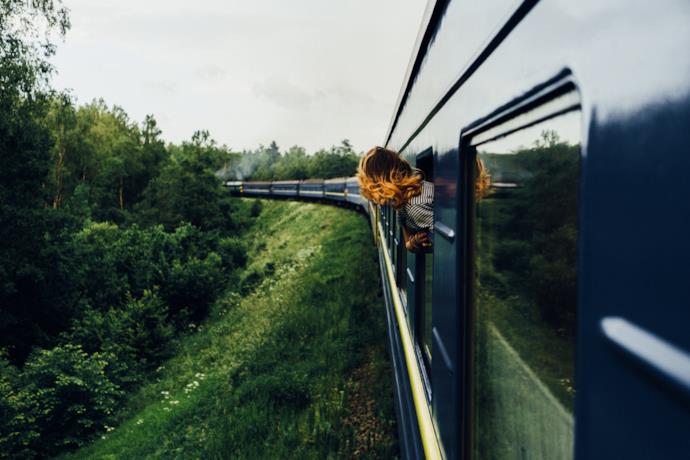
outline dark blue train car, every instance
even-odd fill
[[[332,179],[328,179],[324,181],[324,191],[325,197],[335,201],[342,202],[346,201],[345,194],[345,187],[347,178],[334,178]]]
[[[308,199],[318,199],[323,198],[324,194],[324,183],[323,179],[308,179],[300,181],[299,192],[299,196]]]
[[[360,187],[358,181],[356,177],[351,177],[346,179],[345,187],[346,199],[348,202],[356,206],[366,207],[366,200],[361,196],[360,191]]]
[[[273,181],[271,187],[272,194],[278,196],[294,197],[298,196],[299,188],[299,180],[287,180],[285,181]]]
[[[262,196],[271,194],[271,181],[254,181],[252,182],[243,182],[242,188],[243,190],[243,194],[248,196],[257,195]]]

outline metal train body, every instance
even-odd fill
[[[690,176],[690,11],[687,1],[642,2],[545,0],[541,1],[492,0],[477,2],[431,0],[427,8],[414,52],[386,139],[386,146],[400,152],[435,184],[433,245],[432,255],[405,252],[395,210],[363,201],[354,178],[284,183],[243,183],[238,193],[247,196],[292,196],[355,206],[368,213],[378,244],[394,368],[401,449],[404,458],[542,458],[611,459],[690,458],[690,202],[685,184]],[[549,289],[562,283],[573,311],[549,310]],[[555,259],[531,252],[540,247],[555,254],[567,245],[567,253]],[[566,365],[550,359],[556,355],[572,361]],[[535,273],[547,273],[543,280],[530,278]],[[533,296],[539,308],[527,305]]]

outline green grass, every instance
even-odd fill
[[[352,212],[321,205],[266,201],[250,235],[250,262],[242,277],[243,297],[230,291],[214,305],[210,318],[181,340],[176,356],[159,368],[157,380],[143,387],[122,410],[119,425],[92,444],[60,459],[125,459],[332,458],[392,458],[397,456],[391,373],[385,345],[384,310],[371,236],[365,219]]]

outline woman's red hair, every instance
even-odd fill
[[[412,168],[410,164],[396,152],[380,147],[373,147],[360,160],[357,175],[360,186],[360,192],[364,197],[381,205],[389,204],[396,208],[401,206],[415,196],[421,193],[423,177],[419,171]]]

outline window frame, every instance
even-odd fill
[[[466,402],[460,410],[462,458],[475,459],[476,428],[474,424],[475,418],[475,385],[476,373],[474,358],[476,353],[475,280],[476,273],[474,269],[476,229],[475,223],[476,203],[474,194],[476,146],[498,139],[573,111],[583,111],[580,91],[570,71],[566,69],[550,80],[532,89],[519,98],[500,107],[486,116],[477,120],[461,130],[459,137],[458,187],[459,219],[462,240],[458,246],[459,284],[462,288],[459,302],[461,321],[460,339],[462,370],[459,383],[460,400]],[[577,266],[578,280],[581,273],[581,262],[578,258]],[[581,203],[577,215],[582,216]],[[582,308],[578,299],[578,311]],[[579,345],[576,338],[575,349]]]
[[[427,288],[431,289],[432,318],[429,328],[433,336],[433,303],[434,299],[433,284],[433,265],[432,266],[432,280],[429,287],[427,286],[426,277],[426,265],[427,253],[422,252],[414,254],[415,303],[414,308],[414,330],[415,346],[420,364],[425,373],[425,382],[427,385],[427,397],[431,402],[432,390],[432,384],[431,380],[433,360],[433,341],[432,336],[425,337],[426,315],[426,296]],[[434,151],[432,147],[429,147],[415,156],[415,167],[421,170],[425,173],[425,180],[434,183]],[[431,177],[428,177],[427,172],[420,168],[420,162],[428,162],[431,170]],[[435,249],[432,247],[431,251],[432,263]],[[424,342],[426,337],[428,344]]]

